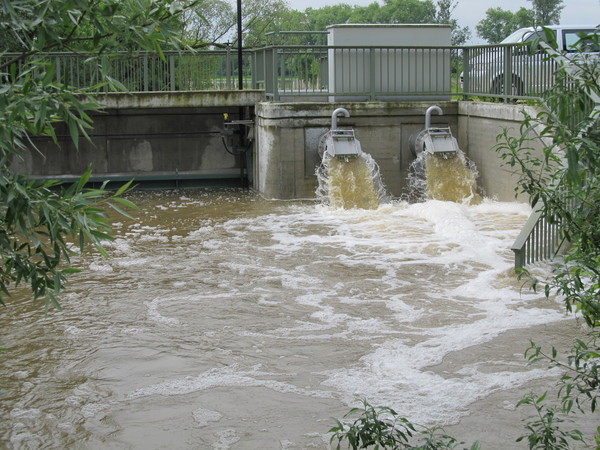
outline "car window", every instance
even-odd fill
[[[532,33],[532,31],[528,29],[519,29],[511,34],[503,40],[502,39],[501,44],[513,44],[523,42],[523,41],[526,37]]]
[[[534,32],[532,32],[527,36],[525,38],[523,42],[527,42],[527,43],[531,42],[535,39],[539,39],[539,40],[544,42],[548,42],[547,33],[543,30],[538,30]],[[551,30],[554,35],[555,37],[556,35],[556,30]]]
[[[565,30],[563,36],[563,41],[564,47],[567,52],[599,52],[598,43],[590,39],[585,38],[586,35],[598,33],[596,30],[591,29],[589,30]]]

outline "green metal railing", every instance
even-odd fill
[[[565,239],[561,232],[561,223],[558,219],[550,220],[545,216],[540,204],[536,204],[534,210],[523,227],[519,235],[513,244],[511,249],[514,253],[515,259],[515,269],[521,269],[527,265],[546,260],[550,260],[557,256],[563,245],[565,245]]]
[[[451,71],[451,56],[455,49],[451,47],[402,47],[380,46],[310,46],[273,45],[254,50],[254,88],[264,89],[267,98],[274,101],[292,97],[311,97],[320,96],[333,99],[348,98],[355,100],[370,100],[396,98],[445,96],[449,99],[452,94]]]
[[[233,49],[221,50],[190,52],[164,52],[164,59],[157,54],[143,52],[106,54],[101,57],[91,57],[85,54],[63,53],[52,53],[33,56],[43,63],[35,70],[46,70],[52,67],[57,81],[78,89],[95,90],[107,90],[108,86],[103,81],[114,80],[130,92],[163,91],[189,91],[238,89],[238,63]],[[23,59],[16,59],[16,54],[0,54],[0,66],[14,60],[14,71],[18,74],[27,61]],[[244,88],[251,88],[251,54],[245,54],[242,69],[248,76],[244,81]],[[10,73],[12,68],[8,67],[3,72]]]
[[[264,89],[267,98],[273,101],[295,97],[321,96],[370,100],[396,98],[437,98],[460,94],[466,97],[538,98],[543,90],[554,83],[553,74],[557,67],[540,53],[530,54],[521,47],[508,45],[459,47],[289,45],[290,41],[303,37],[306,33],[280,33],[269,38],[273,43],[264,47],[243,50],[243,89]],[[53,64],[56,80],[77,88],[107,90],[106,84],[99,84],[108,77],[132,92],[155,91],[183,91],[239,89],[237,49],[190,52],[166,52],[163,58],[151,53],[115,53],[92,59],[86,54],[58,53],[35,56]],[[16,56],[5,54],[0,56],[0,66]],[[321,33],[311,37],[315,41],[322,40],[325,34]],[[24,61],[18,59],[15,63],[17,72]]]
[[[536,204],[533,211],[513,245],[512,250],[515,255],[515,268],[519,269],[536,262],[554,258],[566,245],[561,222],[554,217],[550,218],[545,215],[541,204]],[[568,126],[574,127],[587,117],[597,119],[600,115],[600,96],[589,88],[585,93],[585,104],[583,108],[579,107],[574,109],[578,114],[572,114],[568,109],[564,115],[568,117]],[[577,70],[568,60],[547,45],[542,44],[545,51],[553,57],[568,80],[579,77]],[[563,199],[562,204],[572,212],[580,206],[571,201],[567,201]],[[563,196],[561,182],[558,182],[552,193],[556,196]],[[558,107],[569,107],[569,105],[553,105],[554,111]],[[585,133],[587,129],[580,129],[580,134]]]
[[[528,46],[503,44],[505,45],[491,45],[463,47],[463,95],[468,96],[481,96],[513,99],[540,98],[546,90],[552,87],[555,82],[556,63],[548,58],[545,51],[532,52]]]

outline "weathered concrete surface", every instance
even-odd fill
[[[476,165],[480,174],[478,182],[485,195],[503,201],[511,201],[515,199],[516,174],[503,166],[496,150],[496,136],[507,128],[513,136],[518,132],[524,109],[535,115],[534,108],[518,105],[453,101],[440,102],[376,102],[312,103],[261,103],[256,106],[255,188],[267,198],[314,198],[317,185],[315,170],[320,162],[318,151],[320,139],[331,128],[331,114],[335,108],[344,107],[351,113],[349,118],[339,117],[338,128],[352,127],[365,152],[370,153],[379,165],[384,182],[390,195],[399,197],[408,192],[407,180],[409,167],[414,159],[409,147],[409,136],[425,128],[425,110],[433,104],[441,106],[444,116],[432,115],[432,126],[449,125],[461,148]]]
[[[486,195],[502,201],[510,201],[515,199],[515,189],[520,174],[519,170],[506,166],[500,156],[497,137],[506,130],[509,136],[515,137],[520,135],[520,124],[524,117],[524,112],[534,116],[539,112],[531,106],[519,105],[509,105],[497,103],[467,102],[460,101],[458,105],[458,125],[459,133],[457,137],[459,144],[476,166],[479,172],[478,185],[482,188]],[[536,143],[541,150],[541,141]],[[520,200],[527,201],[522,196]]]
[[[23,160],[15,160],[12,164],[13,169],[34,178],[54,178],[67,179],[80,175],[91,165],[94,177],[113,179],[132,177],[141,180],[176,178],[192,179],[238,178],[240,173],[240,158],[227,152],[223,144],[221,134],[223,130],[224,114],[228,114],[230,119],[238,119],[239,107],[235,107],[136,108],[107,109],[102,113],[93,116],[94,124],[90,133],[91,141],[80,138],[79,149],[74,145],[64,125],[57,126],[58,147],[46,138],[32,138],[37,148],[25,152]]]
[[[434,103],[443,109],[444,115],[432,114],[432,125],[450,126],[461,148],[476,165],[480,174],[478,182],[485,195],[503,201],[513,201],[517,175],[503,165],[496,150],[496,136],[506,128],[513,136],[518,133],[524,110],[535,115],[534,108],[518,105],[456,101],[307,103],[303,102],[279,103],[265,102],[251,103],[262,97],[262,91],[234,91],[214,98],[215,93],[170,93],[111,94],[103,97],[108,108],[102,113],[94,116],[94,125],[89,142],[82,138],[78,149],[72,144],[65,126],[58,126],[59,148],[48,139],[32,139],[38,148],[24,153],[23,158],[12,163],[12,168],[28,176],[67,179],[81,175],[90,165],[96,178],[126,179],[131,176],[140,179],[232,179],[241,178],[243,162],[240,157],[228,153],[223,145],[224,114],[235,121],[243,111],[244,118],[255,118],[254,166],[250,177],[253,187],[267,198],[280,199],[314,198],[317,185],[315,171],[320,163],[319,148],[321,139],[331,127],[331,113],[338,107],[347,108],[351,116],[338,118],[338,127],[354,129],[364,151],[371,154],[379,165],[383,180],[390,195],[398,197],[408,193],[408,170],[414,158],[409,147],[409,137],[425,127],[425,110]],[[251,106],[242,106],[238,102],[248,102]]]
[[[358,102],[324,103],[259,103],[256,109],[257,138],[255,149],[256,156],[255,188],[267,198],[314,198],[317,184],[315,171],[320,161],[318,150],[320,138],[331,128],[331,114],[337,107],[345,107],[350,113],[350,118],[338,118],[338,128],[353,128],[364,152],[371,154],[378,164],[386,187],[392,195],[399,196],[406,191],[408,168],[413,159],[408,143],[411,135],[424,128],[424,112],[432,103],[420,102]],[[432,125],[448,125],[457,133],[457,102],[436,102],[444,111],[444,116],[432,116]]]
[[[109,109],[136,108],[191,108],[252,107],[257,103],[264,100],[264,91],[260,90],[221,90],[217,91],[189,91],[167,92],[146,92],[124,93],[110,93],[98,96],[99,102]]]

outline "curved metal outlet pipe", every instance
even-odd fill
[[[331,130],[336,130],[337,128],[337,116],[341,114],[343,114],[346,118],[350,117],[350,114],[347,109],[343,108],[339,108],[335,109],[332,114],[332,121]]]
[[[425,129],[427,129],[431,128],[431,116],[432,112],[436,111],[439,115],[443,115],[443,111],[442,110],[439,106],[435,105],[429,107],[426,111],[425,116]]]

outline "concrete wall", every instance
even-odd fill
[[[424,115],[431,102],[346,102],[342,103],[259,103],[256,108],[256,133],[254,187],[267,198],[289,199],[296,198],[314,198],[317,185],[315,170],[320,162],[318,151],[320,138],[331,128],[331,113],[338,107],[344,107],[350,112],[351,118],[338,117],[338,128],[353,127],[364,152],[370,153],[379,165],[383,179],[390,194],[398,198],[408,191],[407,179],[409,166],[414,159],[409,147],[409,137],[424,128]],[[480,176],[478,182],[485,195],[503,201],[513,201],[517,175],[504,167],[495,149],[497,136],[506,127],[516,135],[519,129],[523,109],[531,108],[515,105],[449,101],[435,103],[444,110],[444,116],[432,115],[432,126],[449,125],[461,148],[477,166]]]
[[[460,146],[475,164],[479,173],[478,184],[486,196],[503,201],[511,201],[515,199],[515,188],[519,179],[520,171],[508,167],[499,157],[497,136],[507,129],[508,135],[516,137],[520,135],[520,127],[524,111],[534,116],[539,112],[533,107],[521,105],[509,105],[498,103],[466,102],[460,101],[458,105],[458,125],[459,133],[457,137]],[[537,141],[538,156],[541,155],[542,142]],[[527,201],[525,197],[521,195],[518,200]]]
[[[232,179],[235,184],[240,177],[242,161],[240,157],[227,152],[223,144],[221,134],[224,129],[224,113],[228,114],[230,120],[238,119],[241,111],[247,120],[253,115],[254,104],[263,98],[263,91],[223,91],[225,92],[161,93],[109,94],[98,98],[107,107],[101,113],[93,115],[93,129],[89,131],[91,142],[81,137],[79,148],[74,145],[64,124],[57,126],[58,146],[47,138],[31,138],[37,149],[32,148],[24,153],[23,159],[15,159],[11,165],[14,170],[34,178],[56,178],[68,180],[79,176],[91,165],[94,177],[98,179],[124,180],[134,178],[138,181],[163,179],[200,180]]]
[[[413,102],[346,102],[342,103],[259,103],[256,108],[256,130],[257,140],[255,144],[255,188],[267,198],[313,198],[317,185],[315,170],[320,162],[318,153],[319,139],[331,128],[331,113],[338,107],[345,107],[350,113],[350,118],[338,117],[338,128],[353,127],[364,152],[371,154],[378,164],[385,184],[392,195],[399,196],[406,191],[408,168],[413,159],[408,143],[410,135],[424,128],[424,112],[431,103]],[[432,125],[449,125],[454,132],[458,132],[458,102],[437,102],[445,112],[445,116],[432,116]]]
[[[24,154],[24,159],[13,161],[12,168],[31,177],[67,179],[81,175],[91,164],[95,176],[101,179],[176,179],[233,180],[239,184],[243,161],[225,150],[221,137],[224,127],[223,113],[228,113],[230,121],[237,119],[240,112],[255,120],[253,168],[250,177],[253,187],[267,198],[278,199],[314,198],[317,185],[315,170],[320,163],[319,146],[321,139],[331,127],[331,114],[337,107],[345,107],[350,113],[350,118],[338,117],[338,127],[354,129],[364,151],[371,154],[378,164],[389,193],[397,198],[408,192],[408,169],[414,158],[409,147],[409,137],[425,127],[425,111],[433,102],[358,102],[282,103],[260,102],[260,97],[243,95],[247,104],[241,111],[236,99],[222,99],[220,107],[206,93],[190,103],[193,97],[171,98],[155,107],[156,93],[140,97],[121,94],[106,101],[107,109],[95,117],[91,143],[82,138],[80,148],[76,149],[64,128],[57,127],[60,149],[47,139],[32,138],[39,150],[32,149]],[[518,174],[503,166],[496,151],[496,137],[506,127],[514,136],[518,134],[523,109],[535,114],[531,107],[493,103],[444,101],[435,103],[443,109],[444,116],[432,115],[432,125],[450,126],[461,148],[476,165],[480,175],[478,182],[485,195],[503,201],[512,201]]]
[[[236,117],[238,109],[218,108],[209,109],[201,108],[162,108],[158,109],[132,109],[106,110],[104,114],[94,116],[94,127],[91,132],[92,142],[80,138],[79,150],[75,147],[64,127],[58,127],[59,148],[46,139],[32,139],[40,151],[29,149],[23,161],[14,161],[13,168],[32,177],[52,177],[67,178],[73,175],[80,175],[88,166],[92,166],[93,174],[98,177],[116,175],[140,176],[147,175],[159,176],[177,172],[189,174],[193,173],[209,175],[236,175],[240,172],[238,159],[225,151],[220,134],[223,128],[223,113],[229,113],[232,118]]]

